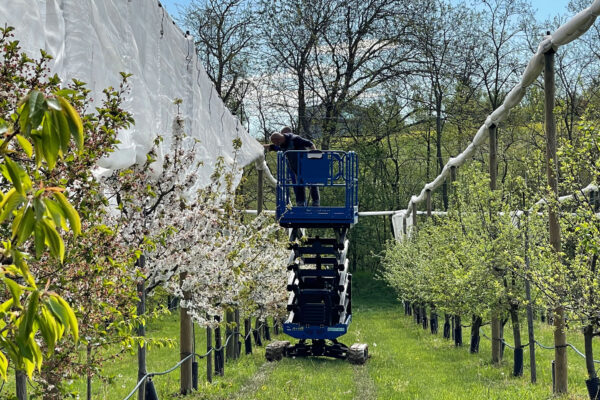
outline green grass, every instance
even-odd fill
[[[205,382],[205,362],[200,362],[200,390],[187,398],[194,399],[457,399],[552,399],[550,369],[553,351],[536,349],[538,377],[538,384],[529,384],[529,352],[525,351],[525,377],[512,378],[512,351],[507,347],[503,364],[497,368],[489,362],[491,352],[489,339],[481,338],[480,353],[474,356],[468,352],[469,329],[463,329],[465,346],[458,348],[440,335],[433,335],[414,324],[411,318],[403,316],[403,309],[391,291],[364,274],[356,274],[354,279],[353,320],[350,331],[341,341],[349,345],[355,342],[368,342],[371,357],[365,366],[353,366],[342,360],[319,358],[286,359],[275,363],[264,362],[264,348],[254,347],[254,354],[226,363],[224,377],[216,377],[212,384]],[[122,399],[136,384],[136,355],[128,355],[105,367],[105,374],[114,377],[111,383],[104,383],[97,379],[93,381],[93,399]],[[584,360],[569,349],[569,399],[586,399]],[[148,352],[148,371],[164,370],[176,363],[179,357],[178,348],[156,349]],[[149,336],[178,338],[178,313],[148,325]],[[154,381],[160,399],[174,398],[179,388],[179,372],[175,371],[169,375],[156,377]],[[536,336],[543,344],[552,344],[552,330],[548,325],[536,324]],[[206,347],[204,330],[196,329],[198,353],[203,353]],[[583,350],[582,335],[570,332],[567,340]],[[83,398],[85,394],[84,381],[75,384]],[[505,329],[507,341],[511,342],[511,329],[508,325]],[[489,337],[489,326],[482,329]],[[523,338],[528,336],[525,328]]]

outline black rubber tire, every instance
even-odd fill
[[[289,341],[275,341],[270,343],[266,347],[265,354],[266,360],[270,362],[277,361],[281,360],[286,353],[287,347],[291,346]]]
[[[368,344],[362,344],[356,343],[349,348],[347,352],[347,359],[351,364],[360,365],[365,364],[369,356],[368,351]]]

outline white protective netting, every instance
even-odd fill
[[[200,140],[197,155],[205,164],[197,171],[200,185],[208,184],[215,160],[220,156],[231,162],[234,156],[232,141],[239,136],[243,145],[237,156],[238,164],[244,166],[254,161],[260,169],[265,168],[262,145],[251,136],[223,104],[195,54],[194,39],[182,32],[156,0],[0,0],[0,24],[16,27],[16,37],[25,51],[33,56],[39,57],[39,49],[43,49],[54,57],[50,69],[66,83],[74,78],[87,83],[96,102],[103,98],[102,90],[109,86],[119,86],[121,72],[133,73],[130,79],[131,93],[127,97],[123,108],[133,113],[136,123],[131,129],[120,133],[119,150],[100,162],[100,167],[111,170],[124,168],[143,161],[157,135],[164,136],[163,149],[170,149],[173,122],[178,109],[172,102],[177,98],[182,99],[181,112],[187,133]],[[267,168],[267,178],[273,180]]]
[[[531,58],[521,77],[521,81],[508,93],[503,104],[489,115],[474,137],[472,141],[462,153],[455,157],[449,159],[439,175],[431,182],[425,185],[419,195],[412,196],[406,210],[399,210],[392,218],[395,233],[403,232],[403,220],[409,221],[409,217],[412,212],[413,205],[424,201],[428,190],[433,191],[440,186],[449,177],[452,167],[458,167],[471,158],[477,148],[484,144],[489,136],[489,128],[493,125],[497,125],[506,118],[511,108],[519,104],[526,92],[527,88],[535,81],[542,71],[544,66],[544,54],[551,49],[555,50],[559,47],[576,39],[586,32],[594,23],[600,12],[600,0],[595,0],[591,5],[574,16],[550,35],[546,36],[539,45],[537,51]],[[400,241],[404,235],[395,235]],[[592,185],[585,189],[590,190]]]

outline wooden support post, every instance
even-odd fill
[[[137,307],[137,316],[141,317],[145,315],[146,307],[146,295],[145,282],[143,278],[140,278],[137,283],[137,289],[139,300]],[[142,346],[138,345],[138,382],[143,379],[147,372],[146,367],[146,347],[144,343]],[[145,388],[146,384],[145,383],[140,386],[138,393],[138,400],[145,400]],[[145,337],[145,325],[141,322],[137,328],[137,333],[139,337]],[[141,271],[144,267],[145,263],[144,255],[141,255],[137,261],[137,266]]]
[[[190,356],[193,352],[193,347],[192,320],[186,308],[180,307],[180,360]],[[193,385],[192,374],[192,366],[193,358],[189,358],[180,366],[180,393],[185,395],[191,393]],[[180,275],[180,284],[183,285],[187,276],[187,272],[182,272]],[[183,290],[184,300],[190,300],[190,294],[188,290]]]
[[[86,360],[88,371],[87,370],[86,400],[92,400],[92,374],[91,363],[92,365],[91,356],[92,347],[91,343],[88,343],[86,347]]]
[[[245,318],[244,321],[244,331],[245,353],[247,354],[251,354],[252,352],[252,332],[251,319],[249,318]]]
[[[260,319],[257,317],[255,321],[254,337],[256,346],[262,346],[262,340],[261,336],[262,332],[261,323]]]
[[[263,336],[267,342],[271,340],[270,328],[268,324],[268,318],[265,318],[264,323],[263,332]]]
[[[239,308],[236,308],[234,312],[234,324],[233,333],[234,335],[232,339],[234,343],[234,359],[238,359],[240,355],[240,315]]]
[[[235,358],[235,339],[233,336],[233,328],[235,315],[233,310],[228,309],[226,312],[226,324],[225,331],[226,349],[226,360],[228,361]],[[227,342],[227,337],[229,339]]]
[[[413,203],[412,206],[412,210],[413,228],[415,234],[417,230],[418,215],[416,203]]]
[[[492,336],[491,351],[491,356],[493,364],[499,364],[502,359],[502,331],[500,311],[498,310],[492,310],[491,321],[491,332]],[[488,128],[489,136],[489,164],[490,190],[495,192],[497,185],[496,183],[497,179],[497,126],[493,124]],[[491,210],[492,214],[494,214],[495,210]],[[491,234],[496,235],[493,231]],[[494,224],[493,219],[491,224]]]
[[[404,216],[402,220],[402,225],[403,235],[407,236],[407,225],[406,216]]]
[[[215,337],[215,348],[218,349],[214,351],[215,365],[215,375],[224,376],[224,351],[222,347],[222,337],[220,323],[221,319],[219,316],[215,316],[215,321],[220,324],[214,329]]]
[[[531,296],[530,280],[526,278],[525,281],[525,291],[527,303],[526,309],[527,313],[528,337],[530,361],[530,375],[531,383],[536,383],[537,379],[535,347],[534,320],[534,313]],[[530,267],[529,248],[529,214],[526,210],[521,217],[525,219],[524,241],[525,263],[528,271]],[[520,221],[519,226],[521,227]]]
[[[427,214],[427,218],[430,219],[431,219],[432,215],[432,207],[431,194],[431,190],[426,190],[426,200]]]
[[[258,171],[258,178],[257,199],[257,215],[260,214],[263,209],[264,197],[263,191],[264,181],[264,172],[261,168]]]
[[[209,325],[208,327],[207,325],[206,332],[206,339],[207,337],[206,344],[207,344],[206,349],[207,353],[209,353],[206,358],[207,370],[206,368],[207,374],[207,381],[212,384],[212,375],[213,371],[212,366],[212,359],[213,355],[209,352],[213,349],[212,342],[212,330]],[[209,316],[206,317],[209,318]]]
[[[490,186],[490,190],[496,190],[497,186],[497,126],[493,124],[489,128],[489,164]]]
[[[546,152],[547,164],[547,174],[548,184],[551,190],[550,196],[548,200],[549,210],[549,226],[550,242],[556,255],[560,258],[561,244],[561,234],[557,207],[558,191],[558,184],[557,171],[558,161],[556,152],[557,148],[556,129],[554,115],[555,93],[554,50],[550,49],[545,55],[544,81],[545,101]],[[564,394],[568,393],[567,372],[567,358],[565,320],[565,310],[561,304],[556,304],[554,311],[554,334],[555,356],[555,389],[557,394]]]

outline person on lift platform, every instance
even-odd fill
[[[293,133],[291,128],[286,126],[278,133],[273,133],[270,137],[271,144],[264,144],[265,150],[272,151],[304,150],[316,150],[314,143],[307,139]],[[289,166],[293,173],[292,180],[295,185],[298,168],[298,159],[296,155],[288,153],[286,156]],[[297,206],[306,206],[306,194],[303,186],[294,186],[294,190]],[[320,207],[320,196],[318,186],[310,186],[311,206],[316,207]]]

